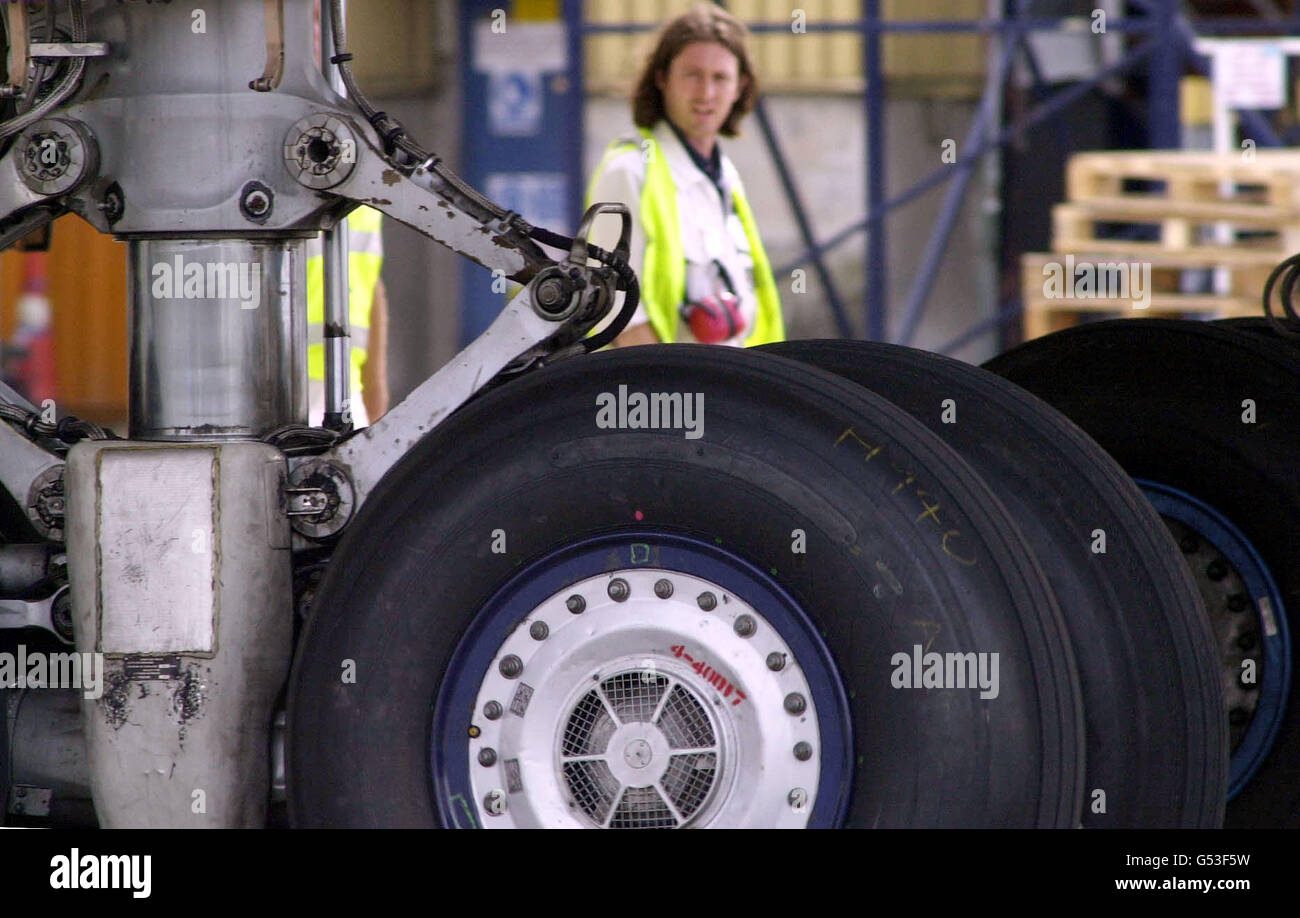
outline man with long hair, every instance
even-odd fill
[[[741,119],[752,110],[757,96],[757,79],[748,47],[748,29],[715,4],[702,4],[665,25],[642,72],[632,100],[633,118],[639,134],[612,143],[597,169],[588,192],[588,202],[622,202],[632,211],[631,264],[641,280],[641,301],[628,326],[613,343],[617,346],[680,341],[751,346],[784,339],[784,328],[776,285],[736,168],[720,148],[717,137],[736,137]],[[604,215],[596,221],[592,239],[608,249],[617,241],[618,218]]]

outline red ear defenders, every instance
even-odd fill
[[[703,297],[696,301],[683,303],[680,308],[680,313],[696,340],[702,343],[718,343],[730,339],[744,330],[746,323],[740,311],[740,305],[731,278],[723,265],[715,258],[714,263],[727,290]]]

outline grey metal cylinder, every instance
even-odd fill
[[[0,595],[21,593],[35,586],[51,574],[51,559],[57,552],[53,546],[42,544],[11,544],[0,546]]]
[[[90,780],[81,710],[81,690],[44,688],[15,692],[11,744],[11,776],[13,785],[28,785],[51,790],[56,798],[91,799]],[[4,707],[0,705],[0,716],[4,716]]]
[[[182,441],[256,438],[289,423],[305,424],[307,418],[305,268],[303,240],[168,239],[134,239],[129,242],[130,360],[129,426],[131,439]]]

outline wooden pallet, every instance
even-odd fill
[[[1152,293],[1164,295],[1179,294],[1184,271],[1223,271],[1227,276],[1231,296],[1259,301],[1268,276],[1276,262],[1267,254],[1238,252],[1239,258],[1235,260],[1223,260],[1213,251],[1201,255],[1191,252],[1155,252],[1148,255],[1134,255],[1130,253],[1093,252],[1085,251],[1064,253],[1025,253],[1021,260],[1024,281],[1037,280],[1040,287],[1045,278],[1044,269],[1048,264],[1059,264],[1064,272],[1072,261],[1075,267],[1085,264],[1141,263],[1150,265],[1152,276]]]
[[[1230,263],[1241,253],[1276,263],[1300,249],[1300,212],[1294,213],[1269,205],[1214,204],[1196,202],[1110,200],[1068,203],[1053,206],[1053,250],[1062,251],[1124,252],[1136,256],[1154,255],[1164,252],[1182,252]],[[1101,231],[1104,224],[1117,230],[1154,228],[1158,241],[1116,238]],[[1230,242],[1216,242],[1216,231],[1225,226]]]
[[[1250,266],[1233,268],[1231,275],[1232,292],[1225,294],[1180,292],[1179,285],[1182,272],[1189,269],[1214,269],[1222,266],[1211,258],[1198,260],[1184,254],[1156,256],[1149,259],[1123,258],[1104,253],[1075,256],[1072,261],[1058,254],[1030,253],[1022,256],[1023,337],[1027,340],[1076,324],[1087,317],[1137,318],[1146,317],[1221,318],[1262,315],[1260,292],[1270,267]],[[1133,297],[1131,288],[1128,298],[1112,297],[1049,295],[1069,292],[1067,288],[1049,291],[1044,267],[1059,263],[1062,276],[1073,267],[1077,278],[1084,266],[1091,266],[1094,275],[1107,272],[1097,268],[1119,263],[1150,265],[1150,287],[1143,284],[1145,307]],[[1114,274],[1108,274],[1108,280],[1113,285]]]
[[[1291,212],[1300,212],[1300,151],[1259,149],[1250,162],[1236,153],[1223,155],[1200,151],[1113,151],[1082,153],[1072,156],[1067,167],[1067,197],[1070,202],[1088,202],[1121,198],[1132,201],[1193,203],[1272,207]]]

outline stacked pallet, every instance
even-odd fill
[[[1261,295],[1268,273],[1278,262],[1300,250],[1300,150],[1258,150],[1249,161],[1241,154],[1218,155],[1199,151],[1131,151],[1086,153],[1073,156],[1067,168],[1067,202],[1053,208],[1053,254],[1033,253],[1022,256],[1024,338],[1029,339],[1079,322],[1085,315],[1227,317],[1262,314]]]

